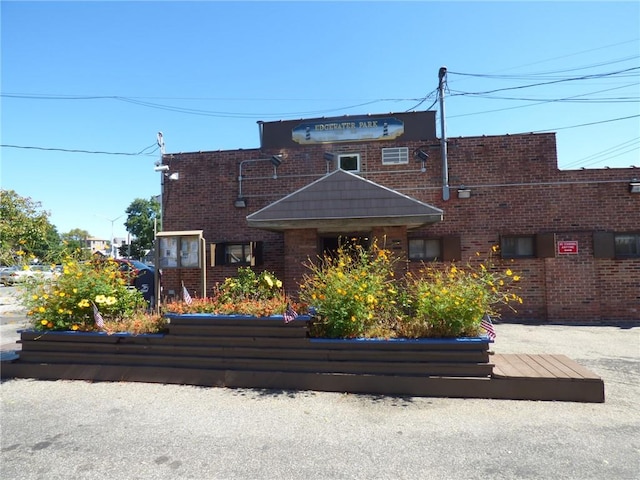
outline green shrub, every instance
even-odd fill
[[[474,336],[482,333],[480,323],[484,315],[499,316],[496,306],[523,302],[513,291],[520,277],[514,274],[511,269],[501,270],[494,265],[491,256],[476,267],[469,263],[464,267],[451,263],[444,266],[424,265],[418,276],[407,275],[406,288],[410,300],[404,320],[400,327],[400,335],[408,337],[455,337]],[[498,248],[494,246],[491,252],[496,252]]]
[[[140,314],[140,310],[144,310],[147,305],[141,293],[128,287],[128,280],[118,269],[118,264],[111,260],[94,260],[87,262],[81,262],[68,258],[63,264],[61,273],[50,280],[35,279],[24,285],[23,302],[36,330],[77,330],[88,331],[96,329],[92,304],[95,304],[106,323],[115,323]]]
[[[180,300],[163,304],[163,312],[179,314],[202,313],[224,315],[237,314],[264,317],[283,313],[289,304],[295,309],[300,309],[299,305],[290,300],[284,293],[282,281],[278,279],[273,272],[263,271],[257,274],[249,267],[239,267],[237,277],[228,277],[221,284],[217,284],[213,290],[213,295],[209,298],[194,298],[190,304]]]
[[[338,248],[334,255],[325,255],[316,263],[309,263],[305,266],[311,271],[303,277],[303,282],[300,287],[300,300],[313,307],[315,311],[311,326],[311,335],[333,338],[349,338],[363,336],[371,336],[374,331],[376,336],[391,336],[392,325],[397,319],[397,289],[393,281],[394,273],[394,262],[389,251],[379,247],[375,241],[369,250],[353,242],[344,242]]]

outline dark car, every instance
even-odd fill
[[[124,273],[129,280],[129,285],[135,288],[142,293],[144,298],[152,306],[154,306],[155,288],[155,267],[148,265],[136,260],[126,259],[114,259],[119,265],[119,270]]]

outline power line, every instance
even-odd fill
[[[630,116],[611,119],[600,121],[580,124],[576,125],[561,127],[545,129],[541,130],[526,132],[521,132],[522,134],[529,133],[540,133],[551,132],[568,129],[594,125],[613,122],[635,118],[640,117],[640,113],[636,115],[632,115]]]
[[[246,112],[245,113],[196,109],[146,101],[145,98],[160,98],[169,99],[173,97],[142,97],[108,96],[91,95],[87,96],[14,93],[1,93],[0,97],[21,99],[44,100],[113,100],[137,105],[145,107],[185,114],[226,118],[280,118],[327,114],[327,113],[353,109],[384,102],[421,101],[418,105],[426,99],[416,98],[380,98],[366,101],[361,103],[325,109],[299,112],[280,112],[270,113]],[[232,100],[254,101],[258,100],[267,101],[277,101],[274,99],[216,99],[225,101]],[[278,101],[303,101],[300,99],[279,99]],[[182,100],[203,100],[183,96]],[[217,100],[211,98],[207,100]]]
[[[638,149],[638,145],[640,145],[640,136],[632,139],[588,156],[568,163],[562,168],[573,168],[579,166],[584,167],[625,154],[626,154]],[[607,156],[614,153],[617,155]],[[624,151],[620,152],[621,149],[625,149]]]
[[[46,151],[56,151],[70,153],[100,154],[105,155],[135,156],[149,156],[159,148],[155,143],[136,153],[116,152],[82,150],[78,149],[70,149],[46,147],[32,146],[24,146],[5,144],[1,144],[0,147],[4,148],[27,149]],[[144,153],[147,150],[155,145],[157,147],[152,152]]]
[[[512,74],[508,75],[502,74],[487,74],[475,73],[449,72],[456,75],[479,78],[502,80],[523,80],[542,79],[546,78],[550,79],[567,78],[553,75],[561,73],[573,72],[590,68],[605,66],[629,61],[639,59],[640,55],[634,55],[619,59],[582,66],[567,69],[563,69],[550,71],[525,74]]]
[[[640,69],[640,67],[630,67],[630,68],[617,71],[586,75],[559,79],[546,82],[540,82],[531,84],[508,87],[490,90],[482,92],[465,92],[457,94],[452,94],[452,96],[462,95],[477,96],[485,95],[502,91],[515,90],[535,87],[574,81],[606,78]],[[456,72],[447,72],[449,73],[456,74]]]

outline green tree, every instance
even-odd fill
[[[35,201],[28,197],[22,197],[13,190],[0,190],[0,264],[7,265],[30,263],[34,261],[56,263],[60,261],[63,251],[60,237],[55,227],[49,220],[49,212],[43,210],[40,202]]]
[[[127,218],[124,224],[128,232],[133,237],[129,245],[125,245],[119,249],[122,255],[129,255],[134,258],[142,258],[146,252],[153,248],[155,236],[155,232],[161,230],[160,206],[159,202],[153,196],[148,200],[138,198],[134,200],[126,210]]]
[[[87,240],[90,236],[88,231],[79,228],[75,228],[61,235],[61,237],[65,245],[67,252],[74,258],[79,259],[88,259],[90,256],[90,252],[87,247]]]

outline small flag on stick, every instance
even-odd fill
[[[283,315],[285,323],[288,323],[294,320],[294,319],[298,317],[298,313],[289,305],[291,304],[287,304],[287,306]]]
[[[481,327],[486,331],[488,336],[490,340],[494,340],[496,338],[496,334],[494,328],[494,326],[489,315],[485,315],[482,319],[481,323]]]
[[[93,315],[94,319],[96,325],[99,329],[104,330],[105,326],[104,320],[98,309],[96,305],[92,302]]]
[[[184,285],[184,283],[182,283],[183,297],[184,302],[188,305],[190,305],[193,301],[193,300],[189,293],[187,289]]]

